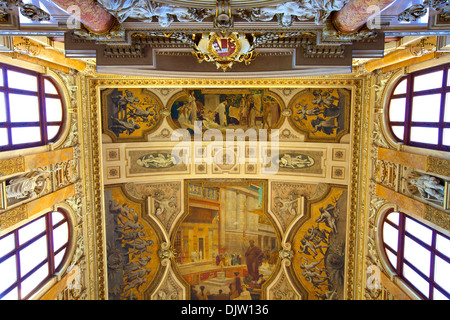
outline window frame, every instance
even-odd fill
[[[381,238],[382,251],[386,259],[385,258],[387,264],[410,289],[420,298],[426,300],[433,300],[434,294],[434,289],[436,289],[450,300],[450,292],[448,292],[436,283],[434,276],[435,276],[435,261],[437,256],[450,264],[450,257],[448,257],[436,248],[437,236],[439,235],[449,240],[450,240],[450,237],[408,215],[404,212],[395,210],[391,208],[392,209],[387,210],[382,220],[381,235],[385,234],[384,233],[385,224],[389,224],[393,228],[397,229],[398,233],[397,246],[398,246],[397,251],[386,244],[383,236]],[[430,252],[430,265],[429,276],[427,276],[422,272],[413,264],[404,257],[405,241],[406,236]],[[432,232],[431,245],[425,243],[414,235],[405,230],[406,219],[410,219],[415,222],[427,228]],[[422,279],[428,283],[428,297],[423,294],[410,280],[404,276],[404,264],[406,265],[419,275]],[[387,219],[389,215],[395,212],[399,213],[399,222],[398,225]],[[396,256],[397,260],[396,266],[393,265],[388,257],[387,250]]]
[[[72,233],[73,233],[71,221],[68,212],[60,208],[55,210],[51,210],[27,223],[15,229],[0,237],[1,240],[13,234],[14,240],[14,248],[5,254],[0,259],[0,264],[12,257],[15,256],[16,280],[0,294],[1,299],[17,288],[18,292],[18,300],[28,300],[38,292],[54,277],[62,270],[67,262],[72,244]],[[24,275],[21,275],[20,252],[36,242],[46,236],[47,253],[46,257],[38,263]],[[26,295],[22,297],[21,287],[22,283],[32,276],[38,270],[47,263],[48,265],[48,275],[40,282]],[[40,219],[45,219],[45,230],[37,234],[22,244],[19,244],[19,231]],[[56,250],[53,245],[53,230],[67,223],[68,234],[67,241]],[[52,222],[52,216],[53,212],[58,212],[63,215],[63,219],[53,225]],[[55,256],[65,250],[63,257],[57,266],[55,264]]]
[[[450,129],[450,122],[444,122],[445,111],[446,95],[450,93],[450,85],[448,80],[449,74],[450,64],[445,64],[417,71],[404,75],[397,80],[391,92],[387,106],[387,126],[390,133],[396,142],[401,142],[408,146],[445,151],[450,151],[450,146],[443,145],[444,129]],[[433,94],[441,94],[440,101],[439,122],[424,122],[412,121],[412,109],[413,97],[430,95]],[[414,79],[419,76],[443,70],[441,87],[437,88],[418,91],[414,91]],[[411,126],[431,128],[438,128],[438,141],[437,145],[414,141],[411,141]],[[401,98],[405,98],[405,117],[404,121],[391,121],[390,116],[391,100]],[[403,139],[398,138],[395,134],[392,128],[394,126],[404,126],[404,132]],[[394,94],[397,88],[404,80],[406,80],[406,93],[398,94]]]
[[[0,146],[0,152],[43,146],[48,144],[57,142],[63,135],[67,118],[66,107],[63,92],[55,80],[49,75],[26,69],[2,63],[0,63],[0,68],[2,71],[2,77],[3,85],[0,86],[0,93],[4,93],[4,99],[6,118],[6,122],[0,122],[0,128],[6,128],[8,135],[8,144],[4,146]],[[29,122],[12,122],[10,108],[10,94],[14,94],[37,97],[39,112],[39,121]],[[8,84],[8,70],[34,76],[36,77],[37,85],[37,91],[26,90],[22,89],[10,88]],[[22,143],[18,144],[13,144],[11,130],[13,128],[19,128],[21,127],[39,127],[41,138],[39,141]],[[46,106],[46,98],[60,99],[62,116],[60,121],[47,121]],[[48,135],[47,126],[55,125],[59,126],[58,132],[52,139],[48,139]],[[49,81],[56,89],[57,94],[45,92],[45,80]]]

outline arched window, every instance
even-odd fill
[[[450,151],[450,81],[449,72],[450,64],[437,67],[408,74],[401,78],[395,86],[391,96],[388,111],[388,123],[391,131],[398,141],[400,141],[407,145],[431,149]]]
[[[45,145],[49,143],[54,142],[59,138],[62,132],[65,115],[62,98],[59,89],[53,80],[48,76],[32,71],[18,68],[3,64],[0,64],[0,152],[2,151],[26,148]]]
[[[51,211],[27,224],[5,235],[0,238],[0,300],[23,300],[28,299],[33,295],[54,276],[62,267],[68,253],[70,234],[69,222],[66,214],[62,211]]]
[[[402,280],[414,290],[422,299],[433,300],[450,300],[450,238],[439,232],[425,225],[401,212],[391,211],[384,218],[382,229],[382,243],[387,257],[392,268]]]

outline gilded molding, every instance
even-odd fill
[[[25,170],[25,164],[23,155],[18,157],[9,159],[0,160],[0,177],[7,176],[18,173],[24,172]]]
[[[434,208],[428,205],[425,206],[424,219],[446,230],[450,230],[450,215],[447,213],[443,211]]]
[[[0,214],[0,231],[6,229],[15,225],[28,218],[28,206],[25,204]]]
[[[443,159],[429,156],[428,158],[427,156],[426,172],[440,175],[448,177],[450,176],[450,160],[446,159]]]

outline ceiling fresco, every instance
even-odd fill
[[[112,87],[106,80],[92,89],[99,93],[97,102],[102,111],[103,151],[103,164],[105,175],[105,208],[109,208],[109,203],[131,207],[137,214],[114,219],[113,207],[107,210],[108,258],[109,292],[110,299],[154,299],[263,300],[280,298],[320,300],[345,299],[346,253],[348,245],[345,231],[348,223],[349,139],[351,124],[350,111],[355,103],[351,97],[356,87],[351,83],[339,86],[338,82],[318,83],[313,87],[209,87],[145,87],[138,81],[123,85],[115,79]],[[145,127],[137,136],[124,130],[119,136],[111,134],[111,116]],[[238,131],[248,134],[241,144],[233,139],[234,144],[227,146],[227,134]],[[248,132],[259,133],[266,130],[267,138],[252,145]],[[158,115],[150,114],[146,119],[138,117],[140,110],[158,110]],[[127,277],[134,277],[136,286],[122,284],[130,282]],[[212,163],[205,156],[208,150],[214,155]],[[274,166],[278,170],[269,174],[263,170]],[[181,154],[173,152],[179,145],[183,145]],[[326,121],[322,126],[314,126],[315,121]],[[130,262],[136,269],[128,273]],[[132,249],[136,244],[140,247],[138,253]],[[210,149],[216,138],[220,143]],[[205,139],[213,131],[214,139]],[[118,101],[122,102],[119,116]],[[196,121],[204,127],[193,126]],[[184,155],[192,156],[190,163]]]

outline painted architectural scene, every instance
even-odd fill
[[[188,187],[188,212],[176,232],[174,245],[177,253],[176,262],[181,275],[190,286],[191,300],[257,300],[262,299],[262,289],[277,267],[279,242],[277,233],[266,214],[266,182],[255,181],[247,183],[224,183],[220,185],[204,185],[200,182],[189,182]]]
[[[281,101],[274,93],[270,93],[263,89],[244,89],[240,88],[232,89],[211,89],[191,90],[187,89],[181,94],[176,97],[170,106],[172,119],[177,127],[185,128],[189,130],[193,130],[195,121],[201,121],[203,129],[234,129],[263,128],[268,129],[277,127],[281,121],[281,116],[282,106]]]
[[[308,133],[308,137],[312,139],[325,138],[337,138],[349,132],[349,122],[351,98],[350,90],[341,88],[314,88],[310,89],[306,89],[297,94],[290,102],[292,111],[291,121],[296,128],[300,130]]]

